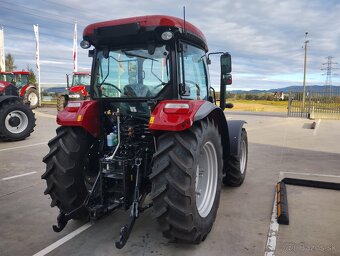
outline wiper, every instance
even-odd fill
[[[147,59],[155,61],[159,62],[158,61],[158,60],[148,57],[135,54],[129,53],[125,51],[121,51],[127,56],[136,57],[140,58]]]

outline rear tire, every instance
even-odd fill
[[[234,187],[241,186],[245,179],[247,167],[248,157],[248,145],[247,134],[246,129],[242,128],[241,136],[240,149],[239,155],[235,156],[230,156],[226,168],[227,169],[225,177],[223,179],[223,184],[226,185],[232,186]]]
[[[46,172],[40,177],[46,180],[47,186],[44,195],[49,194],[52,200],[51,207],[57,206],[63,213],[68,213],[80,206],[84,201],[88,193],[85,183],[84,175],[88,162],[88,153],[94,139],[84,129],[77,127],[59,127],[57,130],[57,136],[49,141],[50,152],[45,156],[43,160],[46,164]],[[74,219],[82,219],[88,215],[87,209],[83,209],[74,216]]]
[[[154,216],[158,221],[163,234],[166,238],[184,241],[190,243],[197,244],[204,240],[212,228],[213,223],[215,219],[219,203],[223,167],[221,138],[217,126],[213,120],[207,118],[197,122],[188,130],[180,132],[167,132],[159,136],[157,143],[157,151],[154,155],[152,173],[150,177],[152,183],[151,198],[153,201],[153,212]]]
[[[13,141],[22,140],[28,137],[34,130],[36,120],[34,114],[30,108],[24,104],[22,102],[20,98],[12,99],[8,101],[4,102],[0,105],[0,139],[8,141]]]

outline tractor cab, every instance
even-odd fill
[[[35,85],[29,83],[29,78],[30,72],[26,71],[14,71],[10,72],[0,72],[0,94],[3,93],[8,95],[12,95],[19,96],[24,100],[24,103],[29,104],[32,109],[36,108],[39,102],[39,98],[37,89]]]
[[[30,74],[30,72],[26,71],[13,71],[14,79],[16,86],[20,89],[29,84],[29,80],[28,78]]]
[[[72,77],[71,85],[70,86],[69,79],[69,75],[67,75],[67,87],[69,91],[69,96],[70,98],[79,99],[83,99],[89,96],[90,84],[90,77],[91,77],[89,72],[73,72]]]
[[[19,93],[17,88],[15,85],[15,77],[13,73],[11,72],[0,72],[0,95],[10,95],[19,96]]]
[[[129,113],[134,110],[137,114],[150,115],[148,108],[150,102],[155,104],[163,99],[184,100],[208,100],[215,102],[210,95],[211,90],[208,72],[208,48],[205,37],[201,31],[190,23],[178,18],[167,16],[145,16],[104,22],[89,25],[85,28],[81,45],[83,48],[96,47],[89,51],[89,56],[93,57],[91,88],[90,93],[92,99],[115,102],[116,107],[127,105],[125,109]],[[225,69],[225,75],[230,75],[231,66],[229,70]],[[131,102],[139,102],[132,107]],[[224,56],[230,58],[229,53]],[[127,101],[130,104],[122,104]]]
[[[0,72],[0,82],[6,82],[11,83],[15,82],[14,78],[14,74],[11,72]]]

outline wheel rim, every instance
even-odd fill
[[[29,103],[30,101],[30,105],[34,106],[38,103],[38,99],[37,95],[33,92],[31,92],[30,94],[29,92],[28,99]]]
[[[247,158],[247,150],[246,141],[244,140],[242,140],[241,147],[241,153],[240,166],[240,170],[241,174],[244,174],[246,168]]]
[[[23,112],[18,110],[16,110],[11,112],[6,116],[5,121],[5,126],[8,131],[12,133],[17,134],[22,132],[27,128],[28,124],[28,119],[27,115]]]
[[[196,171],[196,186],[195,184],[196,192],[196,205],[199,215],[204,218],[204,217],[208,216],[212,208],[215,199],[217,186],[218,176],[218,166],[217,155],[214,144],[210,141],[207,141],[203,147],[202,152],[199,158],[199,162]]]

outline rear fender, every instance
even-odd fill
[[[12,99],[18,100],[22,101],[21,98],[20,98],[17,96],[7,95],[3,95],[5,96],[0,96],[0,104],[3,102],[8,101]]]
[[[24,97],[25,93],[30,89],[32,88],[35,89],[37,88],[33,85],[29,84],[28,84],[24,86],[20,89],[20,97]]]
[[[83,128],[93,136],[97,139],[100,135],[100,115],[99,110],[100,112],[99,101],[87,100],[85,101],[75,101],[69,102],[65,109],[59,112],[57,116],[57,123],[62,126],[78,126]]]
[[[228,123],[228,127],[230,142],[230,155],[238,156],[240,151],[240,149],[241,135],[243,126],[246,122],[242,120],[228,120],[227,125]]]
[[[206,101],[202,100],[165,100],[158,103],[151,115],[149,125],[149,129],[155,131],[159,130],[168,131],[182,131],[190,128],[195,120],[195,117],[202,105],[204,105]]]

